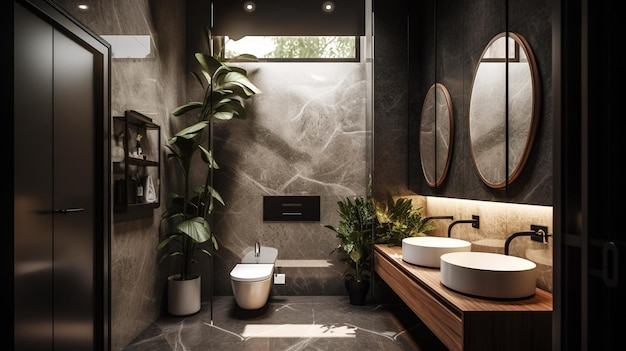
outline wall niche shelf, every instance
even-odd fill
[[[124,213],[132,211],[158,208],[160,204],[160,171],[161,139],[160,126],[149,117],[139,112],[132,110],[126,110],[123,116],[113,116],[114,142],[112,148],[112,153],[114,181],[114,213]]]

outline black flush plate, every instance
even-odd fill
[[[263,221],[302,221],[307,222],[320,220],[320,196],[264,196],[263,201]]]

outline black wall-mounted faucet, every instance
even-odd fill
[[[454,226],[461,223],[471,223],[473,228],[479,228],[479,216],[477,215],[472,215],[472,219],[470,220],[458,220],[451,223],[448,228],[448,237],[451,237],[451,231]]]
[[[552,235],[547,233],[542,229],[537,229],[539,230],[517,232],[508,237],[505,242],[504,253],[505,255],[509,255],[509,247],[512,240],[517,237],[522,236],[529,236],[532,240],[542,242],[547,245],[548,241],[548,237]]]

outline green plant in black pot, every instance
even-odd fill
[[[345,275],[347,279],[358,281],[368,280],[371,268],[370,259],[372,248],[372,233],[375,217],[374,219],[373,203],[371,198],[363,196],[357,196],[353,198],[348,197],[342,200],[337,202],[338,206],[337,212],[341,218],[338,227],[331,225],[325,225],[325,227],[335,232],[336,237],[339,239],[339,244],[332,252],[339,251],[346,253],[347,257],[341,260],[347,264],[349,268]]]
[[[375,220],[373,202],[369,196],[357,196],[352,198],[348,197],[337,202],[338,206],[337,212],[340,218],[339,225],[336,227],[332,225],[325,225],[325,227],[333,231],[339,240],[339,244],[332,252],[344,252],[348,256],[340,260],[348,265],[348,270],[344,273],[346,287],[350,295],[351,304],[360,305],[364,304],[365,298],[369,288],[371,272],[371,257],[373,249],[373,232]]]
[[[168,292],[172,282],[197,279],[198,275],[192,273],[192,267],[196,260],[196,254],[212,255],[204,243],[210,243],[213,250],[218,250],[218,243],[208,221],[214,208],[215,199],[224,206],[224,201],[213,185],[214,170],[220,169],[214,157],[212,130],[215,120],[227,120],[246,117],[246,110],[242,101],[262,92],[249,79],[244,69],[229,64],[239,59],[254,60],[254,56],[244,55],[227,61],[222,59],[213,52],[214,40],[208,28],[206,34],[208,41],[209,53],[196,53],[195,57],[201,69],[201,74],[193,73],[204,90],[203,100],[190,102],[173,109],[172,116],[180,116],[196,112],[196,116],[192,124],[183,128],[167,141],[168,159],[174,160],[180,175],[180,193],[174,193],[162,217],[164,221],[172,221],[173,231],[161,237],[156,250],[165,251],[161,258],[161,262],[167,258],[177,258],[180,263],[178,275],[170,277],[168,284]],[[169,312],[176,315],[190,314],[199,311],[200,301],[193,298],[195,306],[187,312]],[[198,184],[192,184],[192,174],[197,167],[202,176]],[[168,302],[173,304],[170,292]]]

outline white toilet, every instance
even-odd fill
[[[240,308],[248,310],[258,309],[264,306],[268,300],[272,285],[272,281],[277,253],[277,249],[272,247],[262,246],[257,243],[255,249],[245,254],[240,264],[236,264],[230,273],[231,284],[236,303]]]

